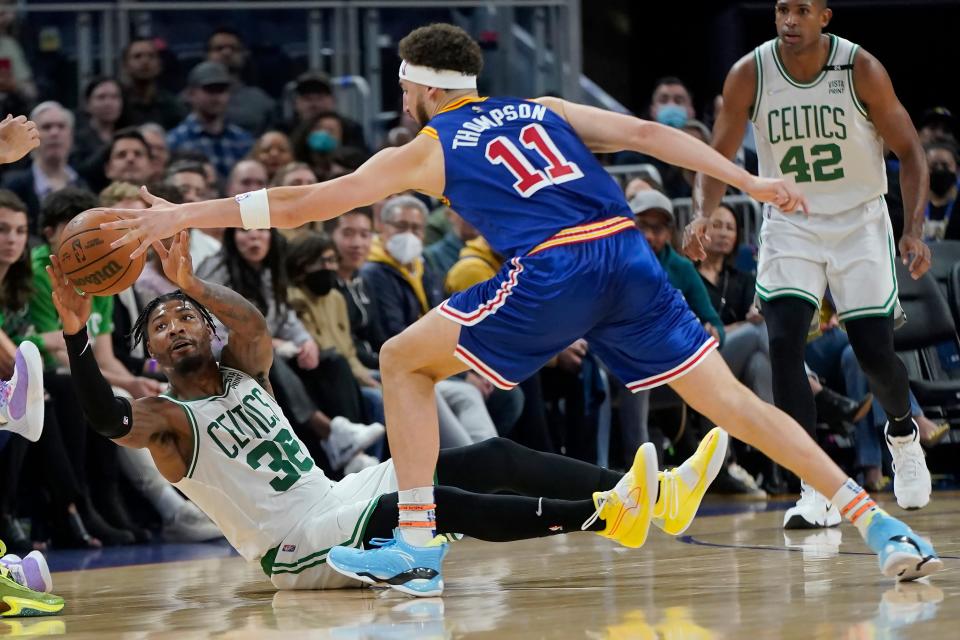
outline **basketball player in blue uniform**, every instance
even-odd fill
[[[434,538],[433,480],[438,451],[437,414],[432,400],[434,383],[470,368],[500,388],[510,389],[580,336],[634,392],[668,383],[692,408],[804,478],[841,508],[878,555],[884,574],[912,580],[943,567],[932,546],[882,510],[784,413],[756,398],[732,376],[706,332],[668,280],[635,224],[622,194],[591,153],[631,149],[712,176],[786,212],[806,207],[792,182],[754,177],[690,136],[669,127],[552,98],[526,100],[478,97],[475,80],[483,65],[480,48],[464,31],[451,25],[437,24],[416,29],[400,42],[400,77],[405,109],[424,127],[412,143],[381,151],[351,175],[320,184],[249,192],[234,198],[175,206],[144,192],[152,207],[146,212],[110,210],[124,219],[103,226],[127,231],[113,246],[139,241],[132,255],[142,254],[149,244],[189,227],[293,228],[312,220],[325,220],[399,192],[414,190],[440,198],[476,227],[507,260],[495,278],[455,295],[385,344],[380,353],[388,433],[399,487],[399,525],[392,540],[372,550],[332,548],[327,562],[345,575],[419,595],[437,595],[443,591],[442,562],[447,546]],[[674,535],[688,526],[723,456],[727,439],[715,436],[704,442],[690,461],[650,483],[639,478],[631,491],[611,491],[596,500],[602,518],[614,508],[642,523],[629,528],[632,536],[651,522]]]

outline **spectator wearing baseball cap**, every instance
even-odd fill
[[[293,133],[301,124],[312,120],[321,114],[328,113],[337,113],[342,123],[343,133],[342,146],[367,149],[363,130],[360,124],[353,120],[344,116],[337,111],[337,103],[332,79],[324,73],[319,71],[306,71],[297,77],[294,84],[293,115],[286,125],[286,132]]]
[[[168,133],[167,143],[171,154],[186,150],[199,151],[213,164],[221,178],[227,176],[234,165],[248,154],[254,143],[252,135],[240,127],[226,121],[225,117],[232,79],[226,67],[218,62],[204,61],[195,66],[188,75],[187,99],[191,107],[191,112],[182,123]]]
[[[724,338],[723,324],[711,302],[707,291],[693,263],[674,249],[671,243],[676,224],[671,201],[661,192],[648,188],[636,194],[629,204],[636,217],[636,224],[643,233],[666,273],[670,283],[681,292],[693,312],[709,331],[722,342]]]

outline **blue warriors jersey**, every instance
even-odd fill
[[[633,217],[619,185],[601,166],[570,125],[560,116],[546,107],[531,101],[509,98],[487,98],[465,97],[450,104],[431,119],[421,132],[438,140],[443,147],[445,170],[445,197],[450,207],[477,229],[494,249],[508,257],[524,254],[562,230],[616,216]]]

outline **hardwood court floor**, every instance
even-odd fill
[[[72,637],[198,638],[212,636],[227,638],[540,638],[669,639],[692,638],[911,639],[960,637],[960,494],[937,493],[930,507],[905,517],[915,529],[931,536],[945,562],[946,570],[925,582],[897,586],[879,573],[876,562],[852,527],[786,538],[779,526],[783,511],[749,512],[698,518],[684,537],[674,540],[655,530],[643,550],[627,550],[589,533],[507,544],[466,541],[454,544],[446,564],[447,589],[444,599],[415,600],[395,593],[365,589],[330,592],[275,592],[257,568],[235,557],[54,573],[55,591],[69,600],[65,616],[33,621],[0,621],[0,636],[24,633],[67,633]],[[750,509],[750,503],[710,503],[704,511]],[[884,505],[894,513],[903,515],[893,504]]]

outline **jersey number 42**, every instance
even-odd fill
[[[581,169],[574,163],[567,160],[542,125],[536,123],[525,126],[521,131],[520,142],[525,148],[533,150],[543,159],[547,166],[543,170],[535,168],[513,141],[505,136],[499,136],[487,143],[485,157],[491,164],[505,166],[516,180],[512,186],[522,197],[527,198],[546,186],[561,184],[584,177]]]
[[[820,144],[810,147],[809,154],[812,163],[808,162],[803,145],[795,145],[787,149],[780,163],[780,170],[783,175],[794,174],[796,183],[819,182],[826,182],[841,179],[845,176],[844,168],[840,164],[842,160],[841,148],[836,144]]]

